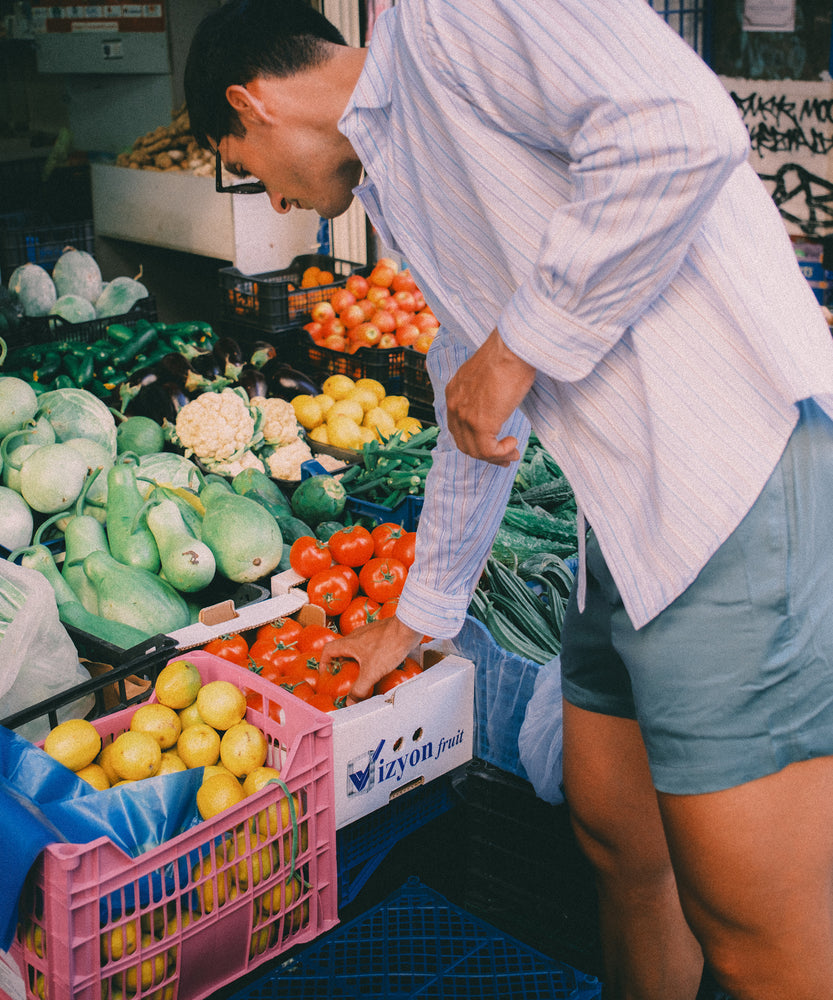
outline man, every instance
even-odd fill
[[[194,40],[185,76],[193,132],[233,174],[258,178],[278,212],[301,206],[335,217],[358,195],[385,246],[404,255],[443,327],[427,357],[441,427],[411,571],[396,616],[328,645],[328,652],[353,655],[362,665],[354,693],[359,698],[425,634],[455,636],[499,522],[531,424],[569,478],[590,530],[563,634],[564,780],[575,831],[597,873],[608,992],[626,1000],[693,1000],[705,959],[735,1000],[833,1000],[833,613],[828,498],[833,490],[833,346],[775,208],[748,163],[748,135],[720,81],[643,0],[469,0],[403,0],[377,21],[369,50],[347,48],[326,22],[294,0],[234,0],[204,21]]]

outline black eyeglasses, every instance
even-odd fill
[[[262,181],[242,181],[238,183],[224,186],[222,178],[223,167],[219,149],[215,149],[215,190],[222,193],[245,194],[258,194],[266,192],[266,188]]]

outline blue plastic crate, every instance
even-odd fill
[[[598,1000],[601,996],[600,981],[527,946],[447,901],[443,896],[412,878],[383,902],[312,943],[265,976],[232,996],[241,1000],[320,1000],[325,997],[361,1000],[409,1000],[413,998],[452,1000]]]
[[[448,811],[454,803],[451,775],[445,774],[392,800],[385,806],[337,831],[338,897],[339,908],[352,902],[394,846],[408,835]]]

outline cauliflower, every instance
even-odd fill
[[[273,478],[288,480],[301,480],[301,464],[314,458],[309,447],[301,438],[297,438],[292,442],[275,448],[266,458],[270,474]]]
[[[276,445],[285,445],[293,442],[299,437],[299,426],[296,419],[294,408],[290,402],[280,398],[255,396],[251,400],[251,405],[255,406],[263,413],[260,428],[265,442]]]
[[[186,458],[195,455],[206,465],[234,458],[253,443],[255,420],[244,398],[234,389],[227,388],[219,392],[205,392],[183,406],[176,416],[175,431],[177,439],[185,450]]]
[[[254,468],[262,472],[266,472],[263,463],[254,452],[246,450],[237,458],[225,460],[213,460],[210,466],[211,472],[220,475],[232,478],[242,471],[247,468]]]

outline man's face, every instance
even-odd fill
[[[229,135],[220,140],[219,149],[225,169],[236,177],[254,177],[264,184],[273,208],[280,213],[288,212],[291,207],[313,210],[325,218],[333,218],[345,212],[353,200],[353,189],[361,177],[361,165],[352,153],[352,149],[339,133],[335,136],[325,135],[308,126],[272,122],[248,127],[245,136]]]

